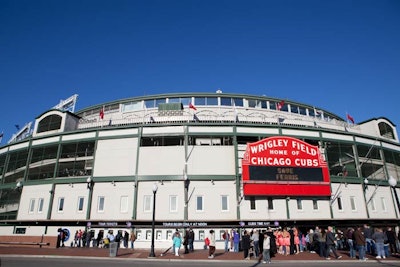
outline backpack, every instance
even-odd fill
[[[208,237],[206,237],[204,241],[205,241],[205,245],[209,246],[210,245],[210,241]]]

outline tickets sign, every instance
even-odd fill
[[[331,196],[329,171],[326,163],[320,152],[319,148],[296,138],[281,136],[276,136],[261,140],[257,142],[248,144],[242,163],[242,174],[244,195],[252,196],[256,195],[275,196]]]

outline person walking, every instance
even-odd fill
[[[333,228],[332,226],[328,226],[326,234],[326,259],[329,260],[330,260],[329,254],[330,256],[330,252],[331,250],[335,257],[337,259],[343,258],[342,257],[337,254],[335,241],[335,237],[333,233]]]
[[[209,236],[208,236],[210,244],[209,242],[209,254],[208,258],[214,258],[215,256],[216,245],[215,234],[214,230],[210,230]]]

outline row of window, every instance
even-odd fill
[[[134,101],[121,104],[121,111],[126,112],[151,108],[157,108],[160,104],[171,103],[180,103],[184,106],[189,106],[189,104],[196,106],[228,106],[237,107],[254,108],[276,110],[319,118],[328,120],[332,119],[331,115],[327,115],[324,111],[304,106],[289,103],[279,100],[278,101],[270,100],[251,99],[243,98],[221,97],[178,97],[176,98],[164,98],[152,99],[141,101]],[[112,112],[115,111],[115,104],[113,104],[114,109],[109,108],[104,110]],[[86,116],[93,114],[93,112],[87,112],[83,115]]]
[[[375,198],[371,198],[368,204],[373,212],[378,209],[382,211],[387,211],[386,199],[383,197],[379,197],[379,206],[378,206]],[[36,207],[38,213],[43,213],[44,199],[40,198],[36,199],[32,198],[29,205],[29,213],[34,213]],[[145,195],[143,203],[143,212],[152,212],[153,196],[151,195]],[[174,195],[169,195],[169,212],[178,212],[178,196]],[[221,194],[220,201],[221,212],[229,212],[229,196]],[[128,196],[120,196],[120,213],[128,213]],[[196,211],[200,212],[204,212],[204,196],[196,196]],[[104,212],[105,204],[105,196],[99,196],[97,203],[97,212]],[[78,197],[76,208],[77,212],[83,212],[84,209],[85,197]],[[58,200],[57,212],[63,212],[65,207],[65,198],[61,196]],[[355,196],[350,196],[350,207],[352,211],[357,211],[357,200]],[[257,210],[255,197],[250,197],[249,202],[251,212]],[[343,212],[344,208],[343,199],[340,197],[336,199],[338,210]],[[268,210],[274,210],[274,203],[272,198],[267,198],[268,206]],[[296,199],[297,206],[297,210],[303,210],[303,199]],[[319,210],[318,200],[313,199],[313,210]],[[37,208],[36,206],[36,200],[37,201]]]

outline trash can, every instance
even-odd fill
[[[109,249],[109,256],[111,257],[115,257],[117,256],[118,248],[118,243],[116,242],[110,242],[109,247],[110,251]]]

